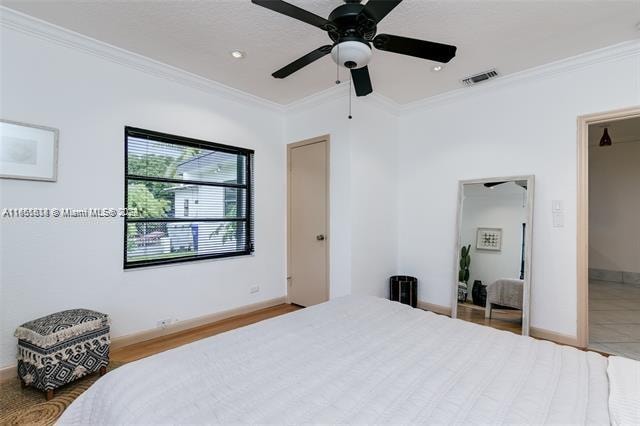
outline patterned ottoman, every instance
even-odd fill
[[[73,309],[52,314],[24,324],[17,328],[14,335],[18,338],[18,374],[23,386],[31,386],[46,392],[47,401],[51,399],[55,389],[88,374],[98,371],[103,375],[109,362],[109,350],[110,344],[108,315],[87,309]]]

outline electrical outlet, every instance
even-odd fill
[[[251,294],[258,293],[260,291],[260,287],[257,285],[250,287],[250,292]]]
[[[172,322],[172,319],[168,318],[170,319],[165,319],[157,321],[157,327],[162,329],[166,329]]]

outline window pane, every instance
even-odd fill
[[[153,182],[128,179],[128,208],[137,210],[139,218],[184,218],[188,217],[221,219],[227,217],[244,218],[246,214],[246,190],[239,188],[231,188],[203,185],[180,184],[159,182]]]
[[[252,200],[247,199],[253,185],[253,176],[250,172],[253,155],[251,150],[244,149],[144,130],[126,127],[126,170],[125,174],[127,207],[137,214],[125,217],[126,243],[124,268],[198,258],[247,254],[253,251],[253,227]]]
[[[230,253],[246,250],[245,244],[246,238],[246,222],[170,222],[166,223],[150,222],[142,223],[128,223],[127,228],[127,262],[137,262],[157,260],[176,259],[193,256]]]
[[[246,183],[246,155],[215,151],[214,149],[198,148],[144,139],[129,137],[127,153],[127,174],[149,177],[199,181],[220,183],[221,182],[229,182],[242,184]]]

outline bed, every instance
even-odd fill
[[[523,304],[523,294],[524,280],[514,279],[501,279],[492,283],[487,286],[487,294],[485,312],[485,318],[491,318],[492,309],[497,306],[502,307],[507,307],[522,310]]]
[[[569,424],[609,424],[607,357],[454,319],[379,298],[348,296],[185,345],[121,367],[104,376],[73,402],[60,419],[58,424],[133,424],[330,423],[352,423]]]

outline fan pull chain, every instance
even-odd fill
[[[337,50],[336,73],[336,80],[334,84],[339,85],[341,82],[339,78],[340,65],[340,44],[338,44],[337,46]],[[349,110],[348,119],[352,119],[352,79],[350,79],[349,82]]]
[[[337,56],[338,60],[336,62],[336,79],[335,84],[338,85],[340,84],[339,73],[340,67],[339,63],[341,62],[339,61],[340,55],[340,46],[338,43],[337,48]]]
[[[352,119],[352,78],[349,81],[349,112],[348,119]]]

